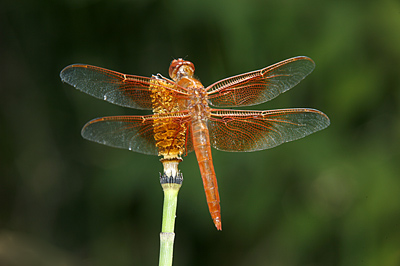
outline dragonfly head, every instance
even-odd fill
[[[192,77],[195,69],[194,64],[189,61],[184,60],[181,58],[172,61],[169,68],[169,74],[171,78],[175,81],[179,80],[183,77]]]

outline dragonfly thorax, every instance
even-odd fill
[[[192,120],[205,120],[209,118],[210,116],[210,109],[208,105],[207,94],[205,89],[202,85],[201,87],[194,87],[188,88],[188,90],[190,94],[189,100],[189,104],[188,108],[191,114]]]

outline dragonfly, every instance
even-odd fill
[[[272,148],[286,142],[302,138],[329,126],[330,120],[324,113],[316,109],[300,108],[269,110],[237,110],[224,108],[251,106],[266,102],[289,90],[313,71],[315,64],[309,57],[299,56],[285,60],[264,68],[220,80],[206,87],[194,76],[195,67],[192,62],[179,58],[172,61],[169,68],[170,79],[159,74],[148,77],[124,74],[99,67],[83,64],[75,64],[65,67],[60,74],[62,81],[92,96],[120,106],[137,109],[152,110],[154,114],[144,115],[130,115],[101,117],[90,121],[83,127],[81,134],[86,139],[103,144],[145,154],[163,156],[167,158],[179,158],[195,151],[202,179],[209,211],[217,230],[222,230],[220,202],[217,181],[212,159],[211,148],[229,152],[252,152]],[[223,107],[218,109],[213,107]]]

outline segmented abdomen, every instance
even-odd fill
[[[220,202],[217,181],[212,160],[211,150],[209,137],[209,133],[206,122],[202,120],[192,121],[192,132],[193,146],[195,151],[199,166],[202,178],[209,210],[215,225],[218,230],[222,229],[221,225]]]

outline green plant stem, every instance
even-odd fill
[[[164,192],[163,218],[162,225],[162,232],[167,232],[169,233],[174,232],[175,218],[176,214],[177,202],[177,198],[179,190],[181,186],[181,184],[171,183],[167,183],[162,185]]]
[[[174,230],[177,202],[177,196],[179,191],[180,185],[173,183],[167,183],[162,185],[164,192],[163,219],[162,217],[162,231],[160,234],[160,255],[159,266],[171,266],[173,257],[173,247],[175,235]]]
[[[160,179],[161,185],[163,189],[164,195],[163,213],[162,222],[162,230],[160,234],[160,249],[159,266],[172,266],[173,256],[173,248],[175,235],[174,230],[176,213],[177,203],[177,199],[178,193],[182,183],[182,175],[177,169],[179,161],[163,160],[164,168],[164,174]]]

